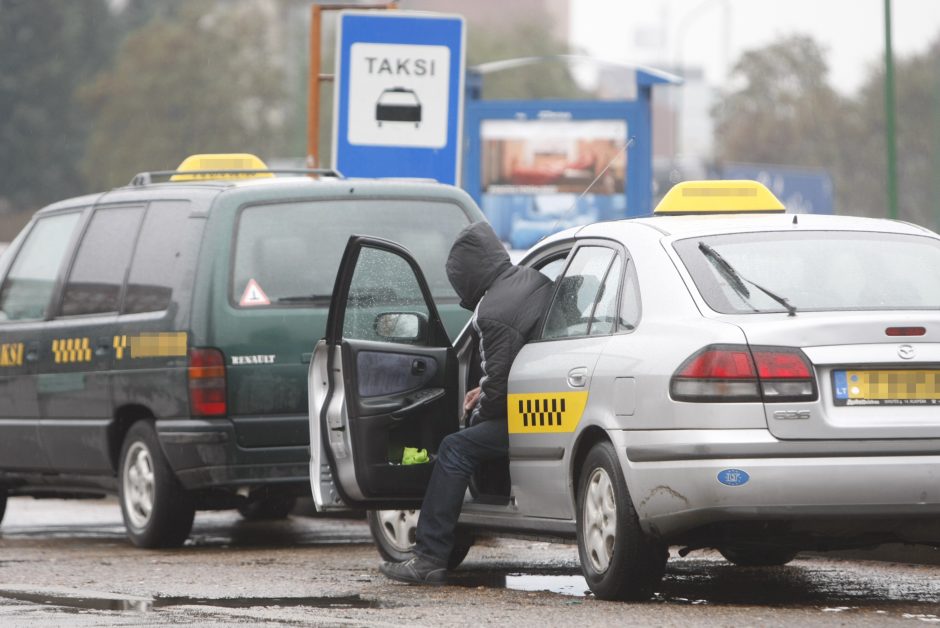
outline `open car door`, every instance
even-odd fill
[[[429,480],[433,459],[443,438],[458,429],[459,412],[457,359],[421,271],[408,250],[390,241],[354,235],[348,242],[334,285],[325,338],[318,343],[312,360],[309,379],[311,434],[311,486],[318,510],[353,508],[412,508],[419,505]]]

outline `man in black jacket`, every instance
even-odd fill
[[[456,238],[446,264],[448,277],[464,308],[475,311],[470,322],[478,338],[482,373],[478,388],[468,392],[464,405],[470,414],[465,428],[446,437],[442,442],[423,502],[416,535],[415,557],[405,563],[384,563],[380,569],[388,577],[405,582],[439,584],[443,582],[454,541],[454,532],[470,478],[482,462],[508,457],[507,406],[508,376],[514,359],[525,343],[536,333],[552,294],[552,281],[534,269],[513,265],[506,250],[489,224],[481,221],[466,227]]]

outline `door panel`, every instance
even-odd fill
[[[422,499],[431,471],[432,463],[403,464],[404,447],[426,450],[432,462],[442,438],[458,429],[459,407],[456,357],[420,269],[407,250],[389,241],[353,236],[347,246],[334,286],[325,339],[317,348],[310,371],[311,403],[311,443],[321,444],[312,457],[311,481],[318,508],[336,507],[330,493],[334,490],[348,506],[378,508],[415,506]]]
[[[422,499],[430,474],[431,464],[401,465],[403,447],[412,447],[434,453],[443,437],[457,428],[446,419],[452,414],[454,390],[448,396],[445,375],[455,371],[456,360],[449,347],[408,347],[404,353],[400,346],[385,348],[368,341],[343,341],[344,364],[351,365],[346,380],[346,397],[349,408],[349,427],[358,488],[363,498],[380,498],[390,496],[418,500]],[[415,364],[423,364],[424,374],[415,374]],[[395,377],[387,377],[389,372],[396,373]],[[388,366],[382,373],[381,366]]]

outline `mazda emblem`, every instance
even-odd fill
[[[908,344],[898,346],[898,355],[903,359],[907,360],[911,359],[915,357],[915,350],[913,346]]]

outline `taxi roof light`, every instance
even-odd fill
[[[787,209],[766,186],[754,180],[703,180],[681,182],[671,188],[654,210],[654,215],[676,215],[730,213],[783,213]]]
[[[187,174],[175,174],[170,177],[170,181],[213,180],[220,179],[269,178],[276,176],[268,168],[264,161],[255,155],[247,153],[229,153],[225,154],[200,154],[192,155],[183,160],[177,168],[177,172],[183,172]]]

